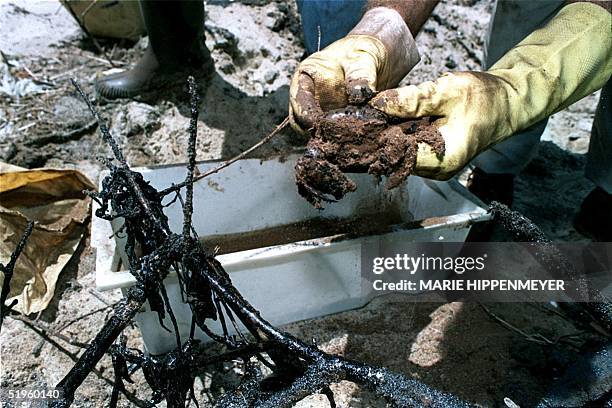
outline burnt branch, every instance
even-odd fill
[[[124,173],[129,185],[145,213],[149,216],[151,222],[155,223],[158,228],[159,232],[166,233],[166,230],[158,219],[158,214],[156,214],[149,207],[149,202],[145,197],[139,185],[134,173],[129,171],[129,167],[117,142],[111,134],[105,122],[94,107],[90,99],[84,93],[82,89],[74,79],[71,79],[71,82],[81,97],[86,103],[88,107],[98,124],[99,130],[104,140],[111,148],[114,155],[120,166],[119,169],[125,170]]]
[[[56,386],[63,389],[63,400],[52,403],[52,407],[67,407],[72,404],[76,390],[95,367],[121,333],[132,320],[145,301],[144,291],[138,285],[129,290],[126,298],[119,302],[114,308],[114,313],[106,323],[96,337],[92,340],[87,348],[70,371]]]
[[[188,158],[187,176],[185,181],[186,185],[186,198],[183,207],[184,212],[183,231],[183,236],[185,237],[189,236],[192,223],[193,207],[193,190],[194,172],[196,165],[196,161],[197,121],[199,113],[199,99],[197,91],[197,86],[194,79],[191,75],[188,79],[188,83],[190,98],[190,107],[191,115],[189,127]]]
[[[10,292],[10,284],[17,260],[24,248],[28,239],[32,232],[34,223],[30,221],[26,224],[26,228],[17,246],[11,255],[7,264],[5,265],[0,264],[0,271],[4,274],[2,289],[0,295],[0,331],[5,317],[10,313],[13,307],[17,304],[17,300],[15,300],[9,305],[5,305],[6,300]]]

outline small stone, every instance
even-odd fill
[[[6,162],[10,161],[16,154],[17,153],[17,149],[14,143],[13,144],[12,142],[5,145],[0,145],[0,160]]]
[[[231,74],[235,72],[235,68],[234,64],[230,63],[225,63],[221,65],[220,64],[219,69],[220,71],[226,74]]]
[[[69,95],[60,97],[55,103],[53,112],[56,117],[62,118],[62,121],[65,128],[70,129],[80,128],[91,121],[91,116],[88,111],[85,102],[78,98]]]
[[[114,130],[119,132],[127,137],[129,137],[140,134],[150,135],[161,126],[160,121],[160,115],[156,108],[147,104],[136,102],[130,102],[119,112],[117,114],[113,121],[113,126]]]
[[[449,56],[448,56],[445,63],[445,67],[450,69],[454,69],[458,66],[457,65],[453,58]]]
[[[278,76],[278,72],[274,71],[267,71],[264,75],[264,81],[269,84],[273,83]]]
[[[264,26],[272,31],[277,32],[281,30],[286,26],[287,20],[287,16],[275,11],[269,11],[263,21]]]

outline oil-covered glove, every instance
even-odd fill
[[[399,82],[420,59],[413,36],[397,11],[384,7],[377,7],[366,12],[360,21],[347,36],[333,43],[321,51],[311,55],[300,64],[291,82],[289,107],[291,124],[296,131],[303,133],[312,127],[314,123],[324,112],[351,104],[364,104],[377,91],[396,86]]]
[[[507,53],[487,72],[462,72],[445,74],[436,81],[384,91],[369,101],[372,106],[390,115],[405,118],[415,118],[427,116],[440,117],[435,123],[445,140],[446,149],[444,155],[437,155],[427,144],[419,144],[415,174],[436,179],[446,179],[455,174],[480,152],[564,108],[602,87],[612,75],[612,18],[610,13],[600,6],[590,3],[575,3],[566,6],[544,26],[532,33]]]

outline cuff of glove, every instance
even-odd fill
[[[367,11],[357,25],[350,31],[348,35],[367,35],[378,39],[384,46],[387,52],[387,60],[386,69],[389,70],[386,84],[382,84],[384,89],[396,86],[407,73],[420,61],[420,57],[415,40],[406,24],[398,12],[392,9],[384,7],[377,7]]]

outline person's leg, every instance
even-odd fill
[[[566,0],[539,0],[535,1],[515,0],[497,0],[494,9],[489,25],[487,34],[485,40],[485,54],[484,69],[488,69],[513,47],[539,27],[548,22],[563,6]]]
[[[513,183],[514,176],[519,173],[536,153],[541,135],[546,127],[548,119],[545,119],[505,141],[480,154],[472,161],[472,165],[476,168],[469,180],[468,188],[486,202],[493,200],[500,201],[510,205],[512,201]],[[497,0],[485,42],[485,54],[484,69],[490,68],[508,51],[528,35],[555,15],[563,5],[563,0],[517,1]]]
[[[548,119],[544,119],[529,128],[494,146],[476,157],[472,162],[473,165],[488,174],[508,174],[515,175],[519,173],[536,154],[540,138],[546,127]]]
[[[149,45],[144,55],[133,69],[105,77],[96,82],[96,90],[101,96],[109,98],[132,97],[164,86],[186,76],[188,73],[199,74],[212,71],[213,65],[210,55],[204,44],[204,7],[203,2],[186,0],[162,1],[140,0],[140,6],[149,38]]]
[[[575,220],[574,225],[579,232],[595,240],[608,242],[612,241],[612,80],[610,80],[602,90],[592,129],[585,173],[586,177],[593,181],[597,187],[586,197]]]
[[[297,0],[298,8],[300,13],[305,45],[308,53],[311,54],[325,47],[335,41],[347,35],[360,19],[366,4],[366,0]]]
[[[612,80],[609,80],[606,85],[602,89],[592,129],[586,168],[586,177],[593,181],[596,185],[609,194],[612,194]]]

